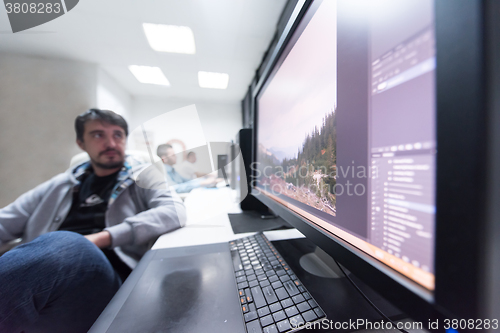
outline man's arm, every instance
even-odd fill
[[[189,181],[178,184],[173,184],[171,187],[178,193],[187,193],[196,188],[202,187],[201,182],[199,179],[195,179]]]
[[[167,189],[147,189],[137,186],[130,191],[135,191],[139,198],[143,200],[147,205],[146,210],[136,215],[127,218],[121,223],[104,229],[111,235],[111,247],[127,245],[137,245],[146,243],[165,233],[179,228],[185,225],[186,219],[186,213],[184,205],[178,196]]]
[[[1,245],[17,238],[22,237],[28,220],[42,200],[44,196],[52,186],[54,178],[41,184],[35,188],[23,194],[12,203],[0,210],[0,245]]]

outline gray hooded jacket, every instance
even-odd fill
[[[155,165],[148,165],[142,164],[129,155],[118,177],[117,183],[113,189],[105,216],[105,229],[110,233],[112,241],[112,247],[120,258],[133,269],[142,256],[152,245],[158,236],[181,227],[185,224],[186,218],[185,207],[175,192],[171,192],[166,185],[163,175],[157,172]],[[22,195],[12,203],[0,210],[0,245],[20,237],[24,244],[45,233],[57,230],[65,219],[71,207],[72,201],[72,194],[74,186],[79,184],[78,177],[91,166],[88,162],[58,175]]]

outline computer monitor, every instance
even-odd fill
[[[486,15],[488,7],[499,5],[481,1],[387,0],[325,0],[299,2],[273,54],[272,60],[255,90],[256,113],[254,137],[254,177],[252,194],[335,258],[357,276],[415,319],[425,320],[440,317],[484,320],[487,291],[485,285],[488,253],[485,246],[487,225],[486,211],[488,126],[486,121],[492,109],[487,107],[488,93],[487,69],[490,64],[487,52],[489,24]]]

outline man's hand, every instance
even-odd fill
[[[83,236],[100,248],[105,248],[111,245],[111,237],[109,232],[108,231],[104,231],[97,233]]]

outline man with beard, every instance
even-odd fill
[[[128,126],[123,118],[111,111],[92,109],[76,118],[75,125],[78,146],[90,155],[89,161],[58,175],[19,197],[16,201],[0,210],[0,245],[22,236],[23,244],[0,257],[0,332],[87,332],[132,269],[158,236],[183,226],[185,222],[185,211],[181,200],[173,196],[164,182],[141,187],[131,176],[138,174],[148,166],[125,154]]]

